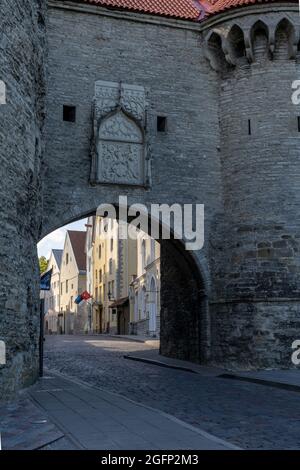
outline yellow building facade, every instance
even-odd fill
[[[131,281],[137,275],[137,241],[132,239],[124,240],[120,240],[118,236],[118,221],[111,219],[103,219],[100,217],[93,218],[93,248],[92,252],[93,300],[93,333],[99,333],[122,334],[129,334],[130,324],[129,291]]]

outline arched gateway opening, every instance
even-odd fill
[[[182,240],[160,238],[155,240],[141,230],[134,245],[123,245],[112,227],[92,211],[85,220],[85,252],[86,274],[84,282],[79,280],[76,290],[72,275],[65,279],[64,272],[71,267],[75,254],[72,246],[81,243],[75,233],[68,232],[59,256],[61,264],[60,280],[56,279],[55,268],[48,263],[48,269],[54,269],[52,287],[57,290],[43,310],[48,313],[45,318],[47,325],[46,334],[90,334],[141,335],[160,339],[160,353],[165,356],[202,363],[209,358],[209,321],[207,305],[207,289],[201,268],[194,252],[186,250]],[[86,291],[91,297],[74,309],[77,297]],[[101,221],[107,236],[105,245],[97,231]],[[78,311],[82,307],[86,310],[80,321],[72,311]],[[53,302],[57,302],[60,295],[60,303],[56,305],[57,319],[53,318],[51,311],[55,310]],[[126,265],[125,269],[118,264],[125,261]],[[53,230],[49,226],[48,235]],[[78,266],[78,270],[83,270],[83,266]],[[75,222],[68,220],[64,222]]]

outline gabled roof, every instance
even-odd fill
[[[59,270],[61,269],[61,264],[62,260],[63,250],[61,249],[52,249],[52,252],[56,262]]]
[[[86,271],[86,259],[85,248],[86,236],[86,232],[82,231],[74,231],[68,230],[67,232],[69,236],[70,242],[72,246],[73,251],[77,265],[79,271]]]

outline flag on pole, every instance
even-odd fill
[[[44,290],[48,291],[51,289],[51,285],[52,269],[48,271],[47,272],[42,274],[40,280],[40,290]]]
[[[85,290],[82,294],[78,295],[79,296],[75,299],[75,303],[79,305],[82,301],[86,301],[90,299],[91,298],[93,297],[86,291]]]
[[[92,296],[88,293],[90,292],[84,291],[81,295],[82,299],[85,300],[89,300]]]
[[[81,296],[82,295],[77,295],[79,296],[75,299],[75,302],[78,306],[83,300]]]

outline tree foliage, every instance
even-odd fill
[[[45,272],[47,268],[48,263],[47,259],[43,256],[42,255],[39,259],[39,263],[40,271],[41,274]]]

